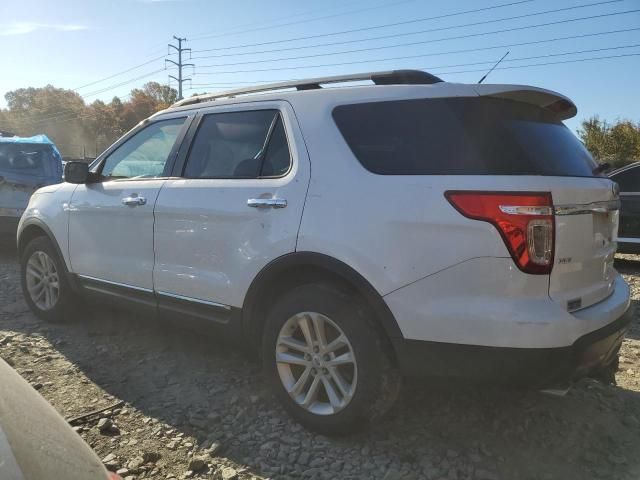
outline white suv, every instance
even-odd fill
[[[576,114],[575,104],[557,93],[529,86],[452,84],[421,71],[395,71],[293,82],[188,98],[140,123],[88,167],[80,162],[65,165],[66,183],[37,190],[21,220],[18,235],[24,292],[31,309],[44,320],[61,321],[79,294],[94,294],[181,318],[215,323],[261,355],[268,378],[289,413],[309,428],[328,433],[348,432],[388,410],[397,394],[402,374],[522,382],[537,388],[563,387],[575,378],[612,368],[631,316],[628,286],[613,268],[619,203],[615,182],[595,174],[598,168],[584,147],[561,121]],[[352,82],[332,89],[321,85]]]

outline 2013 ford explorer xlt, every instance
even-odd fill
[[[617,353],[630,318],[629,288],[613,267],[619,204],[615,182],[600,176],[590,154],[561,121],[576,114],[575,104],[560,94],[529,86],[453,84],[421,71],[394,71],[283,83],[186,99],[144,121],[101,155],[89,169],[81,163],[66,164],[66,184],[38,189],[22,218],[18,235],[24,293],[34,313],[49,321],[61,320],[78,295],[92,293],[154,308],[160,313],[205,319],[225,327],[244,343],[261,352],[267,377],[290,414],[307,427],[327,433],[348,432],[387,411],[396,396],[402,374],[524,381],[537,388],[560,387],[572,379],[615,366]],[[367,80],[374,84],[320,88],[326,84]]]

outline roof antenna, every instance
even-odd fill
[[[510,52],[508,50],[497,63],[492,67],[491,68],[477,83],[480,84],[485,80],[488,76],[502,61]]]

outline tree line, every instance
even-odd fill
[[[577,133],[587,148],[598,162],[610,164],[611,168],[620,167],[636,161],[640,161],[640,122],[636,123],[629,120],[621,120],[611,123],[594,116],[582,122],[582,126]]]
[[[8,92],[5,96],[8,108],[0,110],[0,129],[24,136],[45,133],[52,139],[64,155],[69,157],[96,156],[139,122],[154,113],[169,106],[176,101],[177,93],[175,89],[155,82],[149,82],[142,87],[131,90],[125,101],[115,96],[108,104],[98,99],[88,105],[77,92],[53,87],[49,85],[43,88],[23,88]],[[610,123],[595,116],[582,122],[577,133],[597,161],[617,167],[640,160],[640,122],[636,123],[629,120],[620,120]]]
[[[42,88],[22,88],[5,93],[7,109],[0,109],[0,130],[10,132],[20,136],[29,136],[44,133],[55,142],[63,156],[79,158],[83,156],[94,157],[142,120],[154,113],[168,107],[176,101],[177,93],[175,89],[155,82],[149,82],[142,87],[131,90],[125,101],[116,96],[108,103],[98,100],[87,105],[81,95],[71,90],[57,88],[50,85]]]

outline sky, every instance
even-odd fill
[[[508,51],[508,55],[484,82],[526,84],[555,90],[569,96],[578,106],[578,116],[566,123],[575,131],[582,120],[596,114],[610,122],[622,117],[640,122],[640,0],[530,0],[460,0],[453,2],[422,0],[325,0],[321,2],[303,2],[291,0],[98,0],[0,0],[0,41],[2,56],[0,83],[0,107],[5,107],[4,94],[12,89],[48,85],[77,90],[89,103],[97,99],[108,101],[115,95],[123,97],[133,88],[152,80],[167,83],[172,70],[165,71],[164,59],[173,36],[186,37],[195,68],[186,67],[185,74],[193,78],[191,85],[185,83],[185,95],[243,86],[252,83],[368,71],[413,68],[434,72],[446,81],[475,83]]]

